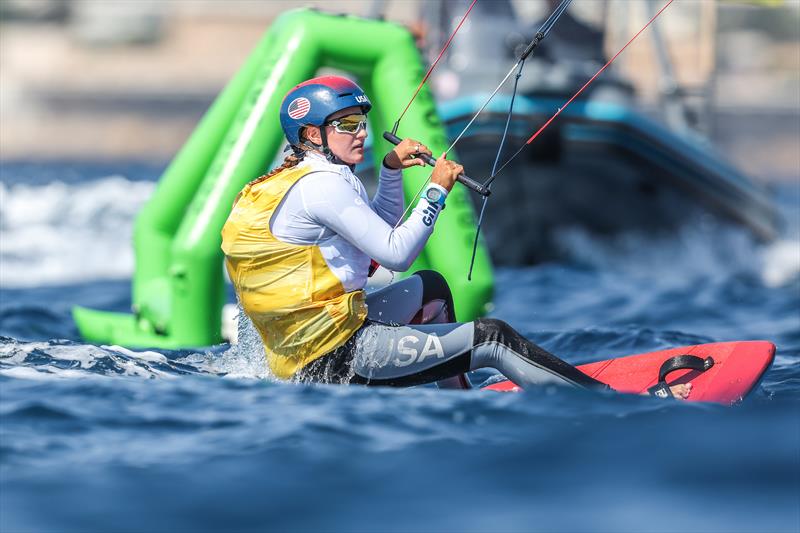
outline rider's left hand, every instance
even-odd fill
[[[430,156],[431,152],[427,146],[413,139],[407,138],[401,141],[393,150],[386,155],[383,161],[383,165],[391,169],[405,169],[416,165],[423,166],[425,165],[424,161],[417,156],[420,154],[426,154]]]

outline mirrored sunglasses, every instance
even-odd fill
[[[329,121],[328,125],[333,126],[336,132],[354,134],[359,132],[362,128],[366,128],[367,122],[367,116],[363,114],[353,114]]]

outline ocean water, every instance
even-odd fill
[[[244,330],[241,344],[216,346],[202,351],[139,351],[83,343],[69,315],[74,304],[127,312],[133,259],[129,242],[133,217],[152,191],[160,167],[130,164],[76,165],[4,164],[0,193],[0,531],[7,531],[716,531],[799,531],[800,527],[800,195],[796,184],[776,187],[775,198],[787,223],[781,242],[767,247],[754,243],[742,231],[703,220],[678,235],[656,240],[633,234],[599,243],[576,231],[561,237],[566,259],[557,263],[498,271],[493,316],[504,319],[529,338],[574,363],[694,343],[743,339],[769,339],[779,347],[775,362],[753,395],[734,407],[660,401],[649,398],[546,388],[515,394],[439,390],[428,387],[401,390],[283,384],[268,379],[257,341]],[[493,378],[489,371],[470,376],[477,383]]]

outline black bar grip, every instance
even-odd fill
[[[464,174],[460,174],[456,179],[465,186],[475,192],[483,196],[489,196],[492,192],[480,183],[470,178]],[[401,141],[399,137],[387,131],[383,133],[383,137],[388,141],[397,146]],[[436,160],[432,157],[426,154],[417,154],[419,158],[423,160],[427,164],[431,166],[435,166]]]

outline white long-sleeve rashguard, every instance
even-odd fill
[[[321,154],[309,152],[300,164],[309,167],[310,172],[298,181],[287,193],[271,219],[270,228],[273,235],[280,240],[292,244],[318,246],[328,266],[340,280],[346,292],[362,289],[366,285],[371,258],[390,270],[401,271],[407,270],[420,253],[431,234],[440,210],[438,205],[421,198],[407,220],[395,229],[394,225],[400,220],[403,212],[402,171],[381,168],[378,189],[371,203],[362,182],[347,166],[329,163]]]

